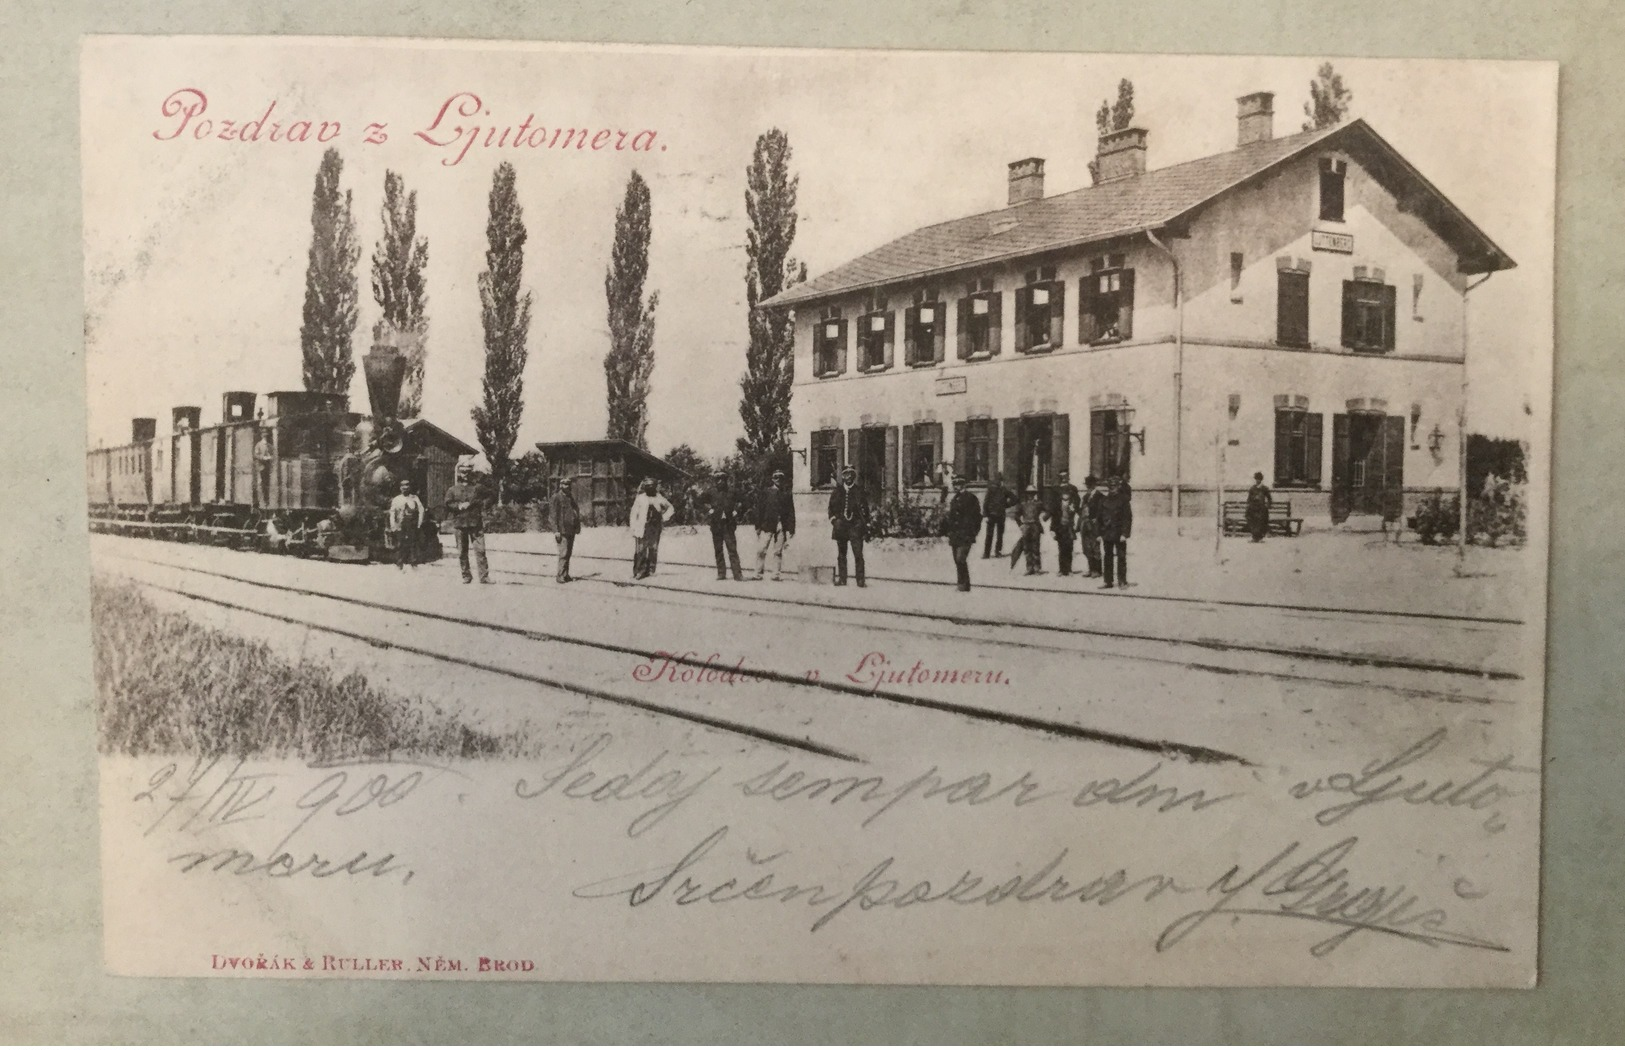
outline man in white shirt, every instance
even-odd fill
[[[655,479],[647,478],[642,481],[640,492],[632,503],[628,525],[635,542],[633,565],[634,579],[641,579],[654,574],[657,564],[658,546],[664,524],[674,516],[675,508],[664,496],[658,494]]]
[[[412,484],[408,479],[401,479],[398,493],[390,502],[388,528],[394,539],[397,569],[402,571],[408,563],[415,569],[417,564],[416,551],[418,538],[424,523],[426,511],[421,499],[412,492]]]

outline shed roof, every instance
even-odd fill
[[[633,444],[621,439],[590,439],[577,441],[537,442],[536,447],[550,463],[562,460],[596,460],[606,458],[623,457],[627,462],[629,473],[634,476],[676,481],[689,480],[686,473]]]
[[[1079,247],[1178,224],[1221,195],[1323,144],[1359,153],[1371,171],[1457,251],[1462,273],[1481,273],[1510,268],[1516,263],[1361,118],[1335,127],[1260,141],[1220,154],[918,229],[765,301],[764,306],[787,306],[828,298],[897,281],[946,274],[1061,249]]]
[[[461,456],[473,455],[478,452],[476,448],[457,438],[443,429],[424,419],[407,419],[401,421],[404,430],[409,434],[426,435],[436,443]]]

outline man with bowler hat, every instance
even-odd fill
[[[1097,578],[1102,575],[1101,552],[1099,525],[1101,514],[1101,505],[1105,497],[1104,489],[1096,475],[1087,475],[1085,481],[1078,523],[1082,549],[1088,567],[1087,578]]]
[[[1132,532],[1132,517],[1131,490],[1122,478],[1115,476],[1109,478],[1107,492],[1101,504],[1100,534],[1103,548],[1104,588],[1127,587],[1127,542]]]
[[[1252,542],[1256,543],[1263,542],[1268,531],[1271,496],[1270,490],[1264,483],[1264,475],[1260,472],[1254,472],[1254,483],[1249,490],[1246,499],[1246,519]]]
[[[995,474],[982,503],[982,512],[987,522],[987,529],[982,556],[984,560],[992,556],[1003,557],[1003,543],[1006,515],[1014,501],[1012,493],[1004,486],[1002,474]]]

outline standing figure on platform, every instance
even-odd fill
[[[657,566],[658,547],[664,523],[670,520],[675,513],[673,505],[658,492],[655,478],[645,478],[640,485],[640,492],[634,500],[629,515],[629,528],[634,539],[633,579],[642,579],[654,574]]]
[[[1246,521],[1253,543],[1263,542],[1268,531],[1271,491],[1264,483],[1264,475],[1260,472],[1254,472],[1254,483],[1249,490],[1246,499]]]
[[[982,509],[975,495],[969,491],[965,475],[959,474],[953,478],[954,489],[942,527],[943,534],[948,539],[957,575],[957,589],[962,592],[970,592],[971,584],[968,561],[981,525]]]
[[[984,543],[983,560],[993,556],[1003,557],[1003,541],[1006,516],[1013,502],[1013,496],[1003,483],[1003,474],[996,474],[989,486],[982,504],[982,512],[988,525]]]
[[[1026,560],[1026,575],[1035,575],[1041,573],[1041,537],[1043,524],[1050,519],[1050,514],[1042,507],[1036,487],[1028,486],[1025,491],[1024,498],[1014,511],[1020,530],[1020,536],[1010,555],[1012,571],[1023,554]]]
[[[830,494],[828,514],[837,551],[835,586],[843,586],[847,584],[848,550],[850,546],[856,574],[856,583],[859,588],[867,587],[863,546],[869,523],[869,502],[866,492],[858,481],[856,468],[849,464],[841,472],[839,481]]]
[[[400,482],[398,494],[391,499],[388,515],[388,529],[394,541],[396,568],[403,570],[408,564],[415,569],[418,561],[416,551],[419,537],[426,518],[426,510],[420,498],[413,493],[411,481],[403,478]]]
[[[1102,565],[1100,535],[1101,506],[1105,496],[1105,490],[1096,476],[1087,474],[1082,495],[1078,526],[1082,549],[1088,567],[1087,578],[1099,578],[1102,574]]]
[[[1052,520],[1052,530],[1057,546],[1058,575],[1067,576],[1072,574],[1073,549],[1081,512],[1081,500],[1078,488],[1070,483],[1068,471],[1060,471],[1057,495],[1057,503]]]
[[[570,566],[574,540],[581,530],[580,510],[573,493],[573,481],[569,478],[562,478],[550,503],[549,512],[556,543],[556,583],[566,583],[571,581]]]
[[[742,581],[742,570],[737,546],[736,529],[740,516],[739,500],[732,490],[729,478],[725,471],[718,470],[714,472],[711,486],[699,495],[711,533],[718,581],[724,580],[730,566],[734,581]]]
[[[260,506],[270,506],[272,481],[275,459],[267,429],[260,428],[253,449],[253,455],[258,492],[258,501]]]
[[[1104,588],[1127,587],[1127,542],[1131,534],[1133,515],[1129,485],[1121,477],[1114,476],[1108,480],[1107,492],[1101,503],[1100,531],[1103,551]]]
[[[768,554],[772,553],[775,559],[775,581],[782,579],[783,559],[784,551],[796,528],[795,510],[792,495],[788,487],[785,473],[781,470],[773,473],[770,485],[762,489],[757,499],[755,521],[757,536],[757,573],[754,579],[763,580]]]
[[[483,511],[487,500],[485,494],[473,483],[472,465],[465,462],[458,465],[456,482],[446,491],[446,504],[456,533],[460,567],[464,584],[471,583],[473,579],[469,555],[472,547],[481,584],[491,583],[485,543]]]

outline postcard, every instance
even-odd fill
[[[1553,339],[1556,65],[1515,62],[649,47],[309,38],[88,37],[81,52],[88,512],[107,969],[122,976],[1045,985],[1527,987],[1536,982]]]

